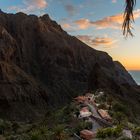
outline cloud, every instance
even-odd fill
[[[64,7],[67,12],[69,16],[74,16],[77,12],[77,10],[75,6],[71,4],[66,4]]]
[[[62,28],[68,32],[74,32],[79,30],[75,24],[73,22],[71,18],[63,18],[58,21]]]
[[[87,19],[79,19],[78,21],[77,19],[74,23],[78,25],[79,29],[86,29],[91,26],[91,24],[89,20]]]
[[[75,16],[78,12],[80,10],[81,4],[79,5],[75,5],[75,3],[70,0],[57,0],[64,8],[65,12],[66,10],[67,15],[71,17],[71,16]]]
[[[65,23],[61,25],[63,28],[67,29],[71,28],[71,25],[67,23]]]
[[[91,20],[90,24],[91,22],[91,25],[95,25],[98,29],[110,28],[117,29],[121,29],[124,19],[123,14],[117,14],[117,15],[106,17],[100,20],[93,22]],[[134,12],[134,19],[140,18],[140,9],[139,9],[135,11]]]
[[[62,28],[68,32],[74,32],[78,30],[79,30],[75,25],[66,23],[60,23]]]
[[[25,5],[27,5],[31,6],[31,5],[37,8],[42,9],[46,8],[48,5],[46,1],[47,0],[25,0],[23,1]]]
[[[112,0],[112,3],[117,3],[117,0]]]
[[[22,5],[14,6],[9,7],[8,10],[9,11],[14,10],[16,12],[22,12],[29,13],[36,12],[36,10],[39,10],[40,11],[45,9],[48,5],[49,4],[45,1],[47,0],[23,0],[22,3]]]
[[[79,35],[75,37],[79,38],[78,39],[89,45],[93,47],[98,46],[104,46],[105,48],[108,47],[113,47],[111,46],[117,42],[117,40],[115,40],[106,36],[107,37],[95,37],[88,35]]]
[[[102,29],[109,28],[116,29],[120,29],[122,25],[124,18],[123,20],[123,15],[121,14],[116,15],[107,17],[106,17],[100,20],[95,21],[91,21],[90,24],[91,25],[96,26],[97,29]]]
[[[80,19],[73,22],[78,26],[79,29],[86,29],[90,27],[96,27],[98,29],[104,29],[108,28],[117,29],[121,29],[124,18],[123,19],[123,14],[116,14],[118,15],[109,16],[104,18],[100,20],[95,21],[91,21],[88,19]],[[134,19],[140,18],[140,9],[139,9],[135,11],[134,12]]]

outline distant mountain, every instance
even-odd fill
[[[68,35],[56,22],[51,20],[47,14],[40,17],[33,15],[27,15],[23,13],[11,14],[0,12],[0,117],[5,117],[14,120],[21,120],[25,121],[35,119],[44,115],[49,107],[56,107],[68,103],[74,97],[83,93],[101,88],[109,90],[114,96],[118,96],[132,100],[132,103],[137,101],[138,97],[140,99],[139,91],[133,87],[137,87],[136,83],[122,65],[118,62],[113,62],[112,58],[105,52],[98,51],[88,46],[73,36]]]
[[[132,76],[138,85],[140,85],[140,70],[129,70],[129,72]]]

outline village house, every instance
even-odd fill
[[[85,96],[89,102],[90,101],[93,100],[95,96],[93,95],[95,94],[87,93],[86,92]]]
[[[94,94],[87,93],[85,96],[79,96],[73,99],[78,103],[82,103],[82,104],[86,102],[90,102],[94,101]]]
[[[99,103],[95,103],[95,106],[98,107],[101,105]]]
[[[95,97],[98,97],[96,98],[103,96],[104,96],[104,92],[102,91],[98,92],[95,92]]]
[[[87,129],[83,130],[80,132],[80,137],[85,140],[90,140],[96,137],[96,134],[89,130],[85,130]]]
[[[84,103],[86,101],[86,97],[84,96],[79,96],[73,99],[78,103]]]
[[[99,109],[98,112],[101,117],[106,120],[111,122],[112,120],[112,119],[107,110]]]
[[[79,118],[85,118],[91,116],[93,114],[89,111],[88,107],[83,107],[80,111],[80,112]]]

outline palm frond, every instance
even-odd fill
[[[131,32],[132,28],[132,24],[134,21],[133,11],[136,3],[136,0],[126,0],[126,6],[124,14],[124,20],[122,28],[123,28],[123,34],[126,36],[130,35],[133,36],[133,33]]]

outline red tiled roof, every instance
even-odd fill
[[[82,130],[80,133],[80,137],[85,139],[86,140],[90,140],[94,137],[94,133],[92,131],[88,130],[84,129],[86,130]]]
[[[88,107],[84,107],[79,111],[85,112],[89,112],[89,111]]]
[[[111,118],[107,111],[102,109],[99,109],[98,111],[102,118],[109,120],[111,120]]]
[[[85,100],[85,96],[79,96],[74,99],[76,100]]]

